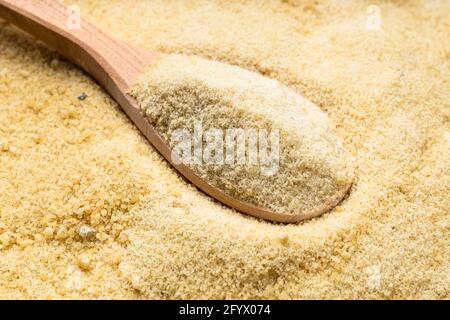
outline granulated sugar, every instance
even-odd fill
[[[180,55],[169,55],[155,61],[134,87],[132,92],[152,125],[174,150],[180,149],[179,162],[184,162],[206,181],[237,199],[280,213],[310,215],[324,213],[319,208],[336,198],[342,199],[353,179],[349,156],[325,114],[313,104],[278,82],[240,68],[213,61]],[[196,126],[200,137],[194,137]]]
[[[0,27],[0,298],[411,298],[432,298],[449,299],[449,185],[449,94],[450,55],[448,45],[450,33],[448,1],[387,1],[372,3],[361,1],[212,1],[72,0],[90,20],[105,30],[134,45],[168,53],[193,54],[253,70],[277,80],[311,101],[327,113],[355,162],[357,177],[348,198],[327,215],[299,224],[283,225],[266,222],[236,212],[210,199],[180,177],[137,131],[113,100],[86,75],[22,33],[4,24]],[[80,236],[79,230],[85,226],[95,230],[93,238]],[[379,10],[367,10],[374,3]],[[85,92],[86,99],[78,99]]]

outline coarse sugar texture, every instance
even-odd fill
[[[149,122],[173,150],[180,144],[175,134],[185,129],[189,157],[185,163],[207,182],[239,200],[280,213],[308,215],[318,210],[333,199],[344,195],[353,179],[350,158],[326,115],[316,106],[277,81],[237,67],[196,57],[181,55],[168,55],[156,60],[140,78],[130,92],[137,100]],[[192,159],[195,154],[194,127],[200,123],[200,157]],[[276,141],[268,141],[275,134]],[[255,159],[251,161],[252,151]],[[255,142],[252,147],[250,138]],[[261,133],[264,139],[259,139]]]
[[[71,0],[91,22],[126,42],[155,51],[196,55],[252,70],[278,80],[311,101],[327,113],[355,162],[357,177],[348,198],[328,214],[296,225],[273,224],[238,213],[210,199],[180,177],[137,131],[113,100],[86,75],[28,36],[4,23],[0,25],[0,298],[282,298],[449,299],[450,278],[449,199],[450,173],[449,147],[450,57],[448,42],[450,31],[448,1],[382,1],[375,3],[379,9],[379,28],[367,25],[367,21],[377,21],[376,10],[367,10],[372,1],[217,1]],[[87,97],[83,100],[78,99],[84,91]]]

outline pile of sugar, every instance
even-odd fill
[[[449,10],[449,1],[384,1],[378,5],[381,15],[381,30],[366,30],[368,1],[287,1],[257,2],[112,0],[108,1],[72,0],[88,18],[104,29],[130,43],[157,51],[194,54],[260,72],[289,86],[327,112],[355,161],[359,177],[348,199],[327,215],[298,225],[279,225],[257,220],[224,207],[200,193],[177,174],[141,136],[108,95],[84,74],[23,34],[8,26],[0,26],[0,297],[5,298],[335,298],[449,298],[449,147]],[[79,236],[81,227],[95,228],[95,241]],[[87,97],[83,100],[77,99],[84,92]]]
[[[353,179],[349,156],[340,139],[334,132],[327,116],[316,106],[285,86],[276,81],[231,65],[183,55],[167,55],[155,61],[141,77],[131,91],[151,124],[173,149],[186,141],[174,138],[175,133],[186,134],[188,156],[186,164],[207,182],[235,198],[275,212],[300,215],[306,217],[323,213],[325,204],[343,197]],[[200,157],[195,153],[194,128],[197,124],[201,126],[201,136]],[[264,134],[266,141],[276,132],[275,141],[267,141],[267,149],[262,147],[265,141],[259,139],[258,134]],[[242,130],[242,136],[229,134],[230,130]],[[256,143],[256,148],[251,145],[250,138]],[[204,154],[210,149],[212,154]],[[249,162],[250,157],[256,158]]]

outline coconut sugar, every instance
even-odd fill
[[[281,213],[305,213],[310,212],[346,192],[353,179],[349,156],[324,113],[310,102],[280,83],[244,69],[205,59],[180,55],[169,55],[155,61],[134,87],[131,93],[137,100],[150,123],[173,150],[179,145],[186,146],[185,163],[207,182],[240,200]],[[196,159],[194,128],[199,126],[200,154]],[[176,140],[176,132],[186,135]]]
[[[183,179],[140,134],[114,101],[88,76],[27,35],[0,21],[0,298],[126,298],[147,299],[188,298],[279,298],[294,299],[335,298],[384,299],[449,299],[450,278],[449,196],[450,176],[449,145],[450,59],[448,46],[450,5],[448,1],[259,1],[217,1],[71,0],[91,22],[124,41],[153,51],[200,56],[257,72],[278,81],[314,103],[328,115],[352,158],[357,175],[350,194],[337,208],[320,217],[297,224],[272,224],[235,211],[212,200]],[[93,228],[88,238],[79,230]],[[367,10],[371,4],[379,10]]]

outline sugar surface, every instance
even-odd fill
[[[382,16],[381,31],[365,30],[369,1],[272,1],[264,2],[75,0],[84,15],[104,29],[129,43],[158,51],[199,55],[257,71],[288,85],[327,112],[356,160],[358,180],[349,198],[332,212],[320,218],[298,225],[276,225],[257,220],[225,208],[201,194],[179,177],[139,134],[112,100],[85,75],[24,35],[1,23],[0,32],[0,298],[225,298],[432,298],[449,299],[449,128],[449,1],[384,1],[379,5]],[[96,229],[96,241],[83,240],[77,232],[82,225]],[[83,102],[77,99],[83,92],[88,96]]]

